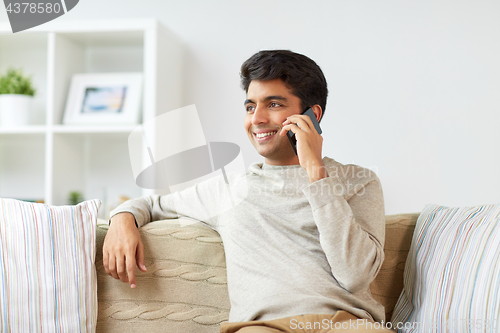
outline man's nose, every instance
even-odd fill
[[[257,106],[253,114],[252,119],[252,124],[256,125],[260,124],[264,124],[268,122],[269,122],[269,111],[264,107]]]

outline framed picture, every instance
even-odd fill
[[[85,125],[91,124],[96,125],[100,124],[105,125],[131,125],[139,123],[140,117],[140,109],[142,86],[142,73],[108,73],[104,74],[75,74],[72,78],[64,115],[63,123],[74,125],[80,124]]]

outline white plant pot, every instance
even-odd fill
[[[32,96],[23,95],[15,94],[0,94],[0,127],[16,127],[29,125],[29,118],[31,102],[33,98]]]

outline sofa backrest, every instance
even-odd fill
[[[199,224],[194,225],[180,226],[178,221],[160,221],[150,223],[139,230],[145,247],[145,257],[148,273],[143,273],[137,270],[137,289],[131,289],[126,284],[107,276],[102,263],[102,245],[107,229],[107,224],[98,224],[96,261],[98,280],[98,313],[97,332],[131,332],[200,333],[219,332],[219,323],[228,319],[230,305],[228,296],[224,250],[220,236],[214,231]],[[403,274],[406,260],[418,214],[386,215],[385,261],[377,277],[370,286],[373,297],[385,306],[387,320],[390,320],[395,305],[403,286]]]

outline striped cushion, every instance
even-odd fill
[[[489,332],[495,325],[499,326],[500,314],[500,204],[458,208],[450,208],[434,205],[427,205],[417,221],[411,247],[406,264],[403,290],[394,310],[393,323],[407,323],[400,332],[469,332],[472,326],[474,332]]]
[[[75,206],[63,206],[59,207],[0,198],[0,332],[94,332],[97,318],[97,290],[95,265],[95,240],[97,212],[100,205],[100,200],[87,201]]]

